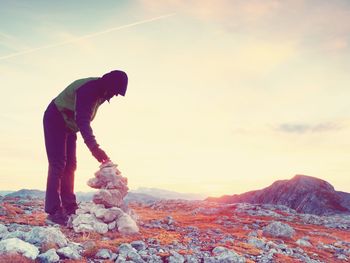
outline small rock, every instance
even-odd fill
[[[131,251],[137,252],[136,251],[136,249],[132,247],[129,243],[121,243],[123,244],[119,245],[118,249],[118,253],[124,256],[125,256]]]
[[[276,237],[285,237],[290,238],[295,234],[295,230],[287,224],[279,222],[280,221],[275,221],[264,227],[263,232],[264,235]]]
[[[38,258],[39,262],[44,263],[51,263],[58,262],[60,258],[59,257],[54,248],[47,250],[46,252],[39,255]]]
[[[68,247],[64,247],[57,250],[57,254],[66,258],[70,259],[77,260],[81,258],[80,254],[75,249],[71,249],[73,248],[66,246]]]
[[[118,231],[123,234],[134,234],[139,232],[139,229],[135,222],[129,215],[124,213],[122,216],[121,215],[117,221],[117,223]]]
[[[146,249],[146,245],[145,242],[144,242],[140,240],[135,240],[137,241],[133,241],[130,243],[132,247],[136,249],[137,251],[144,250]]]
[[[298,245],[303,246],[311,247],[312,246],[310,242],[304,239],[298,239],[296,242]]]
[[[127,258],[131,260],[133,261],[131,262],[139,263],[143,263],[145,262],[141,257],[136,251],[129,251],[127,255]]]
[[[192,255],[184,255],[185,261],[187,263],[199,263],[200,261],[196,256]]]
[[[175,251],[172,250],[171,252],[170,250],[171,256],[168,257],[168,262],[171,263],[183,263],[185,260],[185,258],[180,254]]]
[[[99,249],[95,256],[95,258],[102,259],[110,259],[112,254],[112,251],[109,249]]]
[[[17,238],[11,238],[0,241],[0,254],[9,253],[17,253],[21,254],[26,257],[31,259],[34,260],[36,259],[39,253],[39,249],[35,246],[31,244],[21,240]]]
[[[0,239],[6,234],[8,233],[8,230],[6,226],[2,224],[0,224]]]
[[[252,237],[251,237],[248,239],[248,243],[253,245],[257,248],[262,249],[264,249],[266,244],[264,240],[258,238]]]
[[[87,240],[89,241],[86,241],[83,243],[82,244],[83,249],[86,250],[91,249],[95,247],[96,247],[96,242],[91,240]]]
[[[235,252],[224,247],[223,247],[217,246],[219,247],[215,247],[212,252],[215,257],[214,258],[212,257],[209,258],[209,263],[211,259],[217,260],[213,262],[229,262],[240,263],[244,263],[246,262],[245,258],[240,256]]]
[[[116,221],[114,221],[108,224],[108,230],[112,230],[116,228]]]

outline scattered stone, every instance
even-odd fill
[[[285,237],[290,238],[295,234],[295,230],[287,224],[279,222],[280,221],[275,221],[264,227],[263,231],[263,235],[271,236],[276,237]]]
[[[3,238],[4,235],[8,234],[8,230],[6,226],[2,224],[0,224],[0,239]]]
[[[118,250],[117,252],[122,255],[125,256],[131,251],[137,252],[135,251],[137,250],[130,245],[132,244],[126,243],[121,243],[123,244],[119,245]]]
[[[57,250],[57,254],[65,258],[76,260],[80,259],[81,257],[77,250],[76,250],[71,247],[67,246],[68,247],[64,247]]]
[[[296,242],[298,245],[303,246],[311,247],[312,245],[310,242],[304,239],[298,239]]]
[[[84,250],[92,249],[92,248],[96,247],[96,242],[92,240],[89,240],[84,242],[83,241],[82,246]]]
[[[137,251],[144,250],[145,250],[147,246],[146,246],[145,242],[144,242],[140,240],[135,240],[137,241],[133,241],[130,243],[132,247],[136,249]]]
[[[59,257],[54,248],[47,250],[46,252],[39,255],[37,259],[42,263],[53,263],[58,262],[60,258]]]
[[[235,252],[224,247],[218,246],[212,250],[214,257],[206,257],[204,258],[204,262],[208,263],[215,262],[215,263],[224,262],[245,263],[246,262],[245,258],[241,256],[240,256]]]
[[[145,262],[141,257],[136,251],[129,251],[127,255],[127,258],[131,260],[131,262],[139,263],[143,263]]]
[[[251,237],[248,239],[248,243],[251,244],[257,248],[262,249],[264,249],[266,246],[266,244],[264,240],[254,237]]]
[[[2,239],[15,238],[22,239],[20,240],[25,240],[27,235],[27,232],[19,231],[21,230],[15,230],[17,231],[9,232],[8,232],[2,236]]]
[[[112,230],[116,228],[116,221],[114,221],[108,224],[108,230]]]
[[[109,249],[99,249],[95,256],[95,258],[102,259],[110,259],[112,254],[112,251]]]
[[[185,258],[180,254],[175,251],[172,250],[171,252],[170,250],[171,256],[168,257],[168,262],[171,263],[183,263],[185,260]]]
[[[124,214],[118,218],[117,223],[117,227],[119,232],[123,234],[134,234],[139,232],[139,229],[135,222],[129,215],[125,214]]]
[[[31,259],[34,260],[36,259],[39,253],[39,249],[35,246],[27,242],[21,240],[17,238],[11,238],[0,241],[0,254],[13,253],[17,253],[21,254],[26,257]]]
[[[53,227],[34,227],[26,234],[25,241],[38,246],[41,247],[44,245],[56,245],[61,248],[67,246],[68,241],[64,234],[60,231],[60,229]]]

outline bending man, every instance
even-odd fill
[[[74,193],[74,173],[76,169],[76,143],[77,137],[76,133],[80,131],[85,143],[95,158],[102,163],[109,160],[108,156],[100,147],[95,138],[90,123],[94,118],[100,105],[109,100],[114,96],[120,95],[125,96],[127,88],[128,80],[126,73],[118,70],[114,70],[100,77],[93,77],[76,80],[63,90],[48,106],[45,112],[43,120],[46,150],[49,164],[47,182],[45,204],[45,212],[48,213],[48,220],[62,225],[66,225],[68,216],[75,213],[77,206],[76,197]]]

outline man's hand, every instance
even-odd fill
[[[101,163],[105,162],[109,160],[109,157],[107,155],[101,148],[97,147],[95,148],[91,151],[93,156]]]

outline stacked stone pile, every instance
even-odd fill
[[[91,188],[100,189],[93,195],[93,202],[82,203],[76,211],[76,215],[72,217],[70,224],[73,228],[75,232],[97,232],[103,234],[109,231],[114,231],[116,230],[124,234],[131,234],[138,233],[139,229],[135,221],[136,217],[123,201],[128,191],[127,182],[127,178],[123,177],[115,164],[109,162],[101,165],[99,170],[95,173],[95,177],[90,179],[87,183]]]

